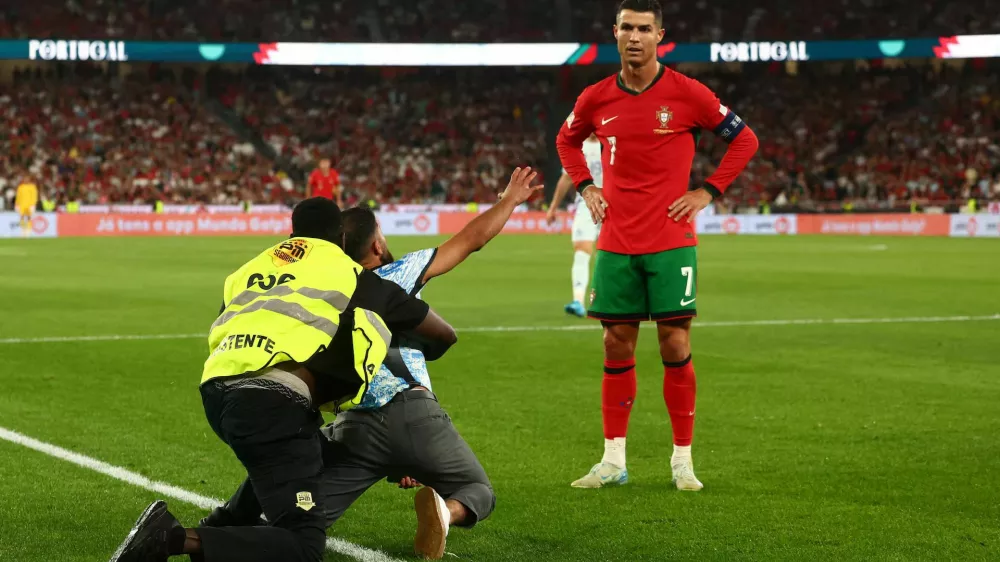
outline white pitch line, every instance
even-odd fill
[[[773,326],[826,325],[861,324],[929,323],[952,322],[1000,321],[1000,314],[979,316],[948,316],[926,317],[870,318],[810,319],[786,319],[764,320],[728,321],[696,321],[693,327],[698,328]],[[549,331],[579,331],[600,329],[600,325],[596,323],[561,326],[545,326],[475,327],[456,330],[460,333],[465,332],[526,332]],[[655,327],[653,323],[645,323],[645,327]]]
[[[221,500],[200,495],[166,483],[152,480],[142,475],[66,449],[38,440],[0,426],[0,439],[32,449],[58,459],[68,462],[158,494],[170,498],[208,510],[223,504]],[[366,548],[341,539],[328,537],[326,546],[330,551],[350,557],[362,562],[402,562],[379,551]]]
[[[869,318],[795,319],[713,321],[696,321],[694,325],[698,329],[709,328],[770,326],[890,324],[967,322],[1000,321],[1000,313],[987,315]],[[105,335],[10,338],[0,339],[0,344],[58,343],[74,342],[125,341],[195,339],[208,337],[206,334],[156,334],[118,335]],[[554,326],[489,326],[471,327],[456,329],[460,333],[546,332],[561,332],[590,331],[600,329],[600,324],[592,321],[585,324]],[[646,323],[643,327],[655,327],[653,323]]]
[[[72,336],[35,337],[31,338],[12,338],[0,339],[0,344],[41,343],[89,342],[112,341],[139,340],[167,340],[186,339],[207,338],[207,334],[153,334],[119,335],[111,334],[109,335]]]

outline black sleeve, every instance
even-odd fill
[[[417,298],[410,295],[398,285],[390,281],[384,280],[374,273],[366,270],[359,275],[357,289],[350,305],[360,308],[371,310],[379,314],[386,323],[390,331],[403,331],[412,329],[419,325],[427,316],[429,309],[429,305]]]

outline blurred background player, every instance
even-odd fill
[[[33,182],[31,176],[26,174],[17,189],[15,199],[15,205],[20,216],[20,225],[22,238],[30,235],[34,211],[38,203],[38,197],[39,197],[37,185]]]
[[[695,315],[697,275],[695,216],[730,185],[756,152],[758,142],[753,132],[704,85],[657,62],[657,45],[663,37],[661,6],[656,0],[624,0],[619,6],[615,32],[623,70],[585,89],[556,138],[560,159],[582,195],[595,223],[602,220],[588,315],[603,322],[605,356],[602,401],[605,448],[604,458],[572,486],[588,488],[627,483],[625,439],[636,387],[634,354],[641,320],[657,321],[659,345],[664,368],[663,394],[673,429],[674,451],[670,461],[673,480],[679,490],[697,491],[704,487],[694,474],[691,452],[695,407],[695,380],[689,336],[691,320]],[[698,129],[709,129],[729,145],[721,162],[702,187],[689,192],[689,180],[695,152],[695,134]],[[597,187],[581,150],[585,139],[596,133],[603,146],[604,186]]]
[[[573,300],[564,307],[565,312],[582,318],[587,315],[583,303],[590,276],[590,261],[601,226],[594,222],[581,195],[577,194],[571,236],[574,252],[574,257],[571,274]],[[601,158],[601,144],[596,135],[592,135],[584,142],[582,151],[596,186],[603,186],[603,168]],[[573,185],[572,177],[564,170],[555,190],[547,215],[547,220],[550,225],[556,220],[556,213],[566,194]]]
[[[315,197],[323,197],[337,202],[340,208],[344,207],[342,188],[338,171],[332,168],[330,159],[325,158],[320,160],[318,168],[314,169],[309,175],[307,187],[306,198]]]

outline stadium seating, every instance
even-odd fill
[[[269,201],[282,196],[279,181],[268,162],[202,107],[194,93],[162,73],[154,78],[134,75],[126,79],[112,78],[78,65],[79,73],[59,75],[52,68],[47,74],[19,73],[13,84],[0,86],[0,124],[13,134],[0,136],[0,168],[13,180],[26,171],[40,178],[45,194],[57,200],[78,196],[83,203],[151,202],[159,198],[169,202],[236,203],[245,200]]]
[[[43,188],[54,199],[76,194],[88,203],[164,201],[182,203],[286,202],[302,191],[304,176],[321,156],[331,156],[347,187],[350,202],[364,197],[393,203],[492,201],[515,165],[531,165],[550,174],[559,169],[549,158],[548,114],[557,98],[573,98],[579,86],[560,83],[561,73],[546,69],[254,69],[236,75],[213,70],[205,77],[153,68],[151,75],[112,78],[83,65],[20,73],[13,85],[0,87],[0,114],[5,129],[17,132],[0,139],[0,165],[10,184],[23,169],[41,175]],[[749,123],[761,138],[761,151],[727,194],[725,205],[752,210],[763,203],[802,210],[863,209],[907,209],[911,202],[956,206],[971,196],[981,200],[1000,197],[1000,149],[995,131],[1000,123],[997,65],[980,61],[958,70],[921,65],[891,68],[809,64],[790,76],[781,65],[745,67],[741,72],[696,73]],[[705,134],[693,169],[691,185],[699,185],[722,155],[726,145]],[[260,142],[231,127],[205,101],[217,98]],[[593,68],[576,71],[583,85],[603,77],[609,69]],[[273,152],[254,149],[269,145]]]
[[[344,0],[273,3],[263,13],[253,0],[153,0],[146,2],[126,2],[122,0],[68,0],[33,4],[13,3],[0,16],[0,36],[9,37],[119,38],[150,39],[260,41],[440,41],[444,42],[579,41],[610,42],[616,2],[609,0],[493,0],[466,2],[457,0],[379,1]],[[805,40],[838,38],[931,36],[999,32],[1000,14],[991,0],[965,0],[961,2],[889,0],[876,3],[866,0],[775,0],[762,4],[735,0],[697,1],[663,0],[668,40],[678,41]]]

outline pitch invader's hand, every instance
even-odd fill
[[[711,203],[713,198],[711,194],[703,188],[692,191],[690,191],[683,196],[677,199],[669,208],[668,216],[676,222],[687,217],[687,222],[691,223],[700,211],[704,209],[707,205]]]
[[[538,176],[537,172],[533,172],[529,166],[525,168],[516,168],[512,175],[509,183],[505,190],[499,195],[499,199],[511,198],[516,206],[525,202],[529,199],[536,193],[545,188],[541,185],[532,186],[531,183]]]
[[[401,479],[399,483],[399,488],[404,489],[409,489],[418,487],[422,487],[421,483],[411,477],[406,476]]]
[[[608,204],[603,195],[603,189],[594,185],[590,185],[583,191],[582,196],[591,214],[594,224],[598,224],[604,220],[606,211]]]

